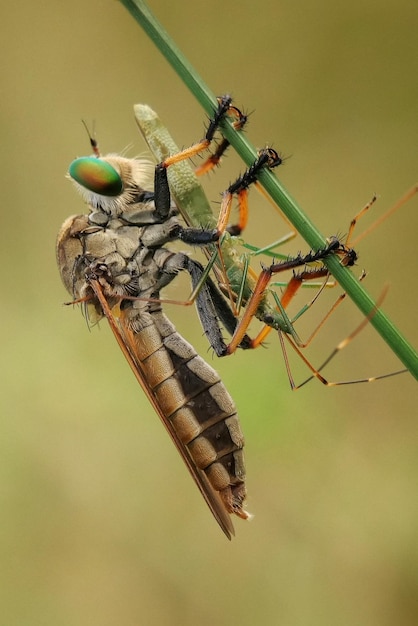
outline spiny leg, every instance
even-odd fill
[[[207,159],[204,163],[195,170],[196,176],[202,176],[213,170],[217,166],[218,166],[222,157],[230,145],[229,141],[224,136],[216,149]],[[240,111],[237,107],[230,105],[227,112],[227,114],[236,118],[232,125],[235,130],[239,131],[243,129],[248,120],[248,116]],[[211,130],[212,120],[211,120],[208,128],[208,132]],[[212,137],[213,139],[214,132],[213,131]]]
[[[335,287],[337,282],[328,283],[330,275],[327,268],[323,267],[318,269],[310,269],[300,272],[294,274],[290,281],[284,285],[285,289],[280,299],[274,291],[273,296],[276,302],[278,310],[284,315],[287,308],[301,287],[306,286],[320,287],[318,291],[313,298],[300,309],[292,318],[289,322],[292,326],[308,309],[312,307],[326,286]],[[331,316],[345,299],[347,294],[343,292],[337,298],[331,307],[319,323],[314,329],[306,341],[301,341],[296,333],[290,333],[299,348],[307,348]],[[340,263],[345,266],[353,264],[353,257],[357,258],[355,251],[346,247],[345,244],[340,244],[340,249],[335,253],[342,256]],[[274,329],[266,325],[265,326],[254,341],[260,344],[264,341],[267,335]],[[320,278],[326,278],[321,284],[308,282]],[[363,269],[359,277],[359,283],[366,277],[366,273]],[[273,283],[272,286],[278,285]]]
[[[219,164],[222,157],[227,149],[230,145],[229,141],[224,136],[213,154],[211,154],[205,162],[195,170],[196,176],[202,176],[213,170]],[[246,216],[248,212],[247,190],[241,185],[240,192],[234,192],[238,195],[240,219],[238,225],[229,227],[227,231],[234,235],[240,234],[246,226],[247,221]],[[255,178],[253,182],[257,190],[266,200],[272,204],[275,209],[290,228],[289,232],[276,242],[276,246],[286,243],[296,237],[298,233],[288,219],[280,210],[275,203]],[[244,128],[248,120],[248,115],[241,112],[237,107],[230,105],[227,114],[234,117],[235,121],[232,124],[235,130],[240,131]],[[270,169],[282,163],[282,159],[274,150],[270,149]],[[209,136],[213,139],[216,123],[215,118],[210,123],[208,129]],[[222,98],[218,98],[221,108],[223,98],[229,98],[227,95]]]
[[[190,241],[190,243],[204,244],[217,241],[226,230],[232,234],[237,235],[245,228],[248,218],[248,204],[247,199],[249,186],[256,182],[259,172],[266,167],[271,169],[281,164],[282,160],[276,151],[270,148],[266,148],[260,151],[256,160],[222,195],[221,209],[216,228],[217,234],[212,233],[212,238],[208,242],[203,235],[203,241]],[[247,119],[236,107],[232,106],[232,98],[228,95],[218,98],[218,106],[209,124],[205,137],[199,142],[167,158],[156,166],[155,182],[154,189],[156,206],[164,206],[162,210],[156,208],[157,213],[161,213],[161,217],[165,218],[168,214],[169,208],[169,189],[163,171],[171,166],[188,159],[202,152],[208,148],[221,122],[228,114],[232,114],[237,118],[233,125],[238,130],[243,127]],[[233,194],[238,195],[239,205],[239,224],[228,226],[232,203]],[[226,139],[222,149],[222,154],[229,144]],[[192,239],[197,237],[197,229],[193,229]],[[189,242],[185,237],[183,241]]]
[[[260,306],[273,275],[312,263],[321,261],[333,254],[339,254],[341,247],[341,243],[335,238],[331,238],[327,246],[323,249],[308,254],[304,256],[300,255],[278,263],[274,263],[268,267],[262,269],[253,292],[246,306],[244,314],[237,327],[231,341],[226,350],[226,354],[232,354],[240,344],[253,317],[257,315]],[[277,329],[282,325],[284,331],[292,333],[288,318],[279,320],[268,319],[267,314],[263,319],[267,325]],[[287,296],[290,300],[298,289],[303,279],[296,286],[297,280],[289,287]],[[315,278],[328,276],[327,267],[323,266],[316,271]],[[256,348],[261,342],[258,338],[251,343],[251,347]],[[285,306],[289,303],[286,301]]]
[[[233,183],[228,188],[222,195],[221,209],[217,226],[220,235],[227,230],[231,235],[239,235],[246,226],[248,219],[248,188],[256,182],[260,171],[265,168],[273,169],[282,163],[282,159],[278,153],[271,148],[267,147],[259,151],[258,156],[254,163]],[[218,107],[210,121],[205,137],[199,142],[167,158],[156,167],[165,169],[181,161],[189,159],[206,150],[210,145],[221,122],[228,115],[233,115],[236,119],[232,126],[237,130],[241,130],[247,121],[247,117],[236,107],[232,105],[232,98],[228,95],[218,98]],[[225,137],[214,155],[208,158],[215,164],[211,167],[204,164],[198,174],[204,173],[218,163],[229,144]],[[238,195],[239,219],[237,224],[228,225],[231,211],[233,195]]]
[[[233,113],[238,110],[231,105],[232,99],[230,95],[225,95],[218,98],[218,106],[214,113],[213,119],[211,118],[204,138],[195,144],[165,159],[162,164],[165,168],[184,160],[189,159],[205,151],[210,145],[220,124],[230,111]]]
[[[231,235],[238,236],[245,229],[248,219],[248,191],[250,186],[256,182],[261,171],[265,168],[271,170],[282,164],[282,159],[278,153],[272,148],[266,147],[258,152],[258,157],[250,167],[233,183],[228,188],[222,195],[221,209],[218,224],[222,231],[227,230]],[[229,224],[233,195],[237,195],[238,199],[239,218],[237,224]]]
[[[326,267],[315,269],[309,269],[296,273],[285,286],[281,299],[274,291],[273,296],[276,302],[277,309],[284,318],[288,320],[288,329],[298,346],[302,348],[307,347],[334,311],[344,298],[346,294],[342,294],[314,330],[306,342],[302,342],[293,327],[294,323],[314,304],[328,284],[329,273]],[[317,280],[324,277],[315,296],[290,320],[286,313],[286,309],[301,287],[306,286],[309,281]],[[252,342],[254,348],[264,343],[267,337],[274,328],[266,322],[261,330]],[[318,282],[314,284],[318,287]]]
[[[178,239],[190,245],[199,245],[203,246],[216,243],[218,246],[218,254],[220,259],[222,255],[221,245],[219,241],[226,230],[230,214],[232,198],[232,193],[236,190],[238,181],[246,190],[262,167],[271,167],[271,150],[269,149],[261,152],[259,157],[253,166],[246,171],[244,175],[225,192],[218,221],[214,229],[185,227],[177,223],[169,234],[172,239]],[[164,163],[156,166],[155,170],[154,193],[154,219],[159,222],[163,222],[167,220],[171,209],[171,196],[167,176],[167,169]]]
[[[233,183],[228,187],[222,195],[221,207],[218,218],[217,227],[220,237],[226,232],[233,236],[239,236],[246,226],[248,221],[248,195],[249,187],[257,181],[260,171],[266,168],[271,170],[282,163],[282,159],[274,149],[268,147],[259,151],[258,156],[254,163]],[[223,259],[222,248],[222,242],[220,238],[217,243],[219,262],[222,268],[223,284],[225,285],[231,305],[234,309],[235,295],[228,279],[228,271]],[[237,224],[229,224],[233,198],[236,194],[238,198],[239,217]],[[243,276],[243,283],[247,277]],[[250,274],[252,270],[248,268]]]

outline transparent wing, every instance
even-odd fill
[[[218,493],[211,485],[204,471],[198,468],[187,447],[179,438],[171,423],[164,414],[145,376],[135,350],[135,344],[132,331],[125,322],[123,312],[117,319],[113,314],[100,285],[97,281],[91,279],[90,284],[102,308],[104,315],[107,319],[114,335],[134,374],[145,393],[148,399],[164,425],[213,515],[228,539],[231,539],[234,534],[234,528],[229,515]]]

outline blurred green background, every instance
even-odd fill
[[[25,1],[1,7],[2,245],[0,498],[0,626],[42,626],[224,624],[305,626],[331,624],[365,626],[418,623],[417,454],[416,383],[409,374],[372,384],[327,389],[314,382],[296,393],[290,391],[277,338],[270,336],[268,348],[218,361],[209,353],[194,311],[173,307],[168,311],[181,330],[219,371],[237,403],[246,437],[250,523],[236,521],[236,538],[229,544],[221,534],[105,326],[89,330],[79,310],[61,306],[69,298],[60,282],[54,255],[55,236],[64,218],[85,208],[64,176],[70,160],[90,151],[80,119],[95,123],[103,152],[125,150],[132,156],[146,151],[133,121],[132,104],[145,101],[157,110],[181,146],[202,136],[203,113],[125,9],[114,0]],[[346,233],[353,214],[376,192],[381,196],[373,211],[378,216],[417,180],[418,102],[417,0],[332,2],[328,1],[200,2],[152,0],[151,7],[215,93],[232,92],[238,105],[252,112],[247,132],[255,146],[269,143],[290,157],[279,173],[284,184],[325,234]],[[391,287],[383,308],[415,344],[417,199],[359,244],[360,266],[368,268],[367,289],[376,297],[387,282]],[[370,327],[326,371],[332,380],[369,376],[398,369],[400,364]],[[346,302],[308,352],[315,364],[362,319],[350,303]],[[285,224],[254,191],[248,239],[261,245],[287,232]],[[232,154],[207,184],[212,201],[243,166]],[[305,336],[336,295],[331,289],[301,322],[300,333]],[[306,374],[302,364],[292,359],[294,376],[300,381]],[[307,249],[301,239],[289,244],[289,253]]]

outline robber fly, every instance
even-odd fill
[[[156,165],[152,182],[153,164],[143,159],[130,159],[115,155],[100,156],[96,142],[92,140],[95,156],[78,158],[70,165],[69,175],[89,206],[89,214],[69,217],[62,226],[57,240],[57,260],[63,282],[75,302],[84,303],[90,320],[106,318],[121,349],[149,400],[165,426],[214,516],[228,538],[234,534],[230,513],[247,520],[250,514],[245,510],[246,489],[243,450],[244,441],[234,402],[216,373],[177,332],[162,311],[161,290],[170,283],[180,271],[188,271],[193,287],[197,289],[196,308],[206,336],[217,355],[226,354],[226,345],[222,336],[219,321],[230,334],[234,332],[237,321],[226,300],[199,263],[183,253],[170,251],[166,244],[176,240],[192,245],[205,245],[218,240],[221,234],[217,228],[206,229],[183,226],[178,216],[178,209],[172,204],[167,177],[167,162]],[[284,261],[290,268],[321,260],[332,254],[341,254],[341,244],[333,238],[325,249]],[[244,334],[239,347],[245,347],[248,339]]]

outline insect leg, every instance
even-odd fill
[[[314,378],[318,379],[323,384],[329,387],[346,385],[373,382],[404,373],[408,370],[404,369],[386,374],[358,379],[342,381],[330,381],[323,377],[320,373],[329,362],[357,336],[369,322],[377,310],[386,294],[385,290],[372,312],[366,317],[361,322],[350,334],[335,347],[321,365],[316,369],[301,351],[292,338],[279,330],[279,336],[284,358],[290,384],[293,391],[299,389],[309,382]],[[312,375],[310,376],[301,383],[296,386],[291,372],[288,358],[284,343],[284,335],[292,347],[311,371]],[[342,294],[341,301],[346,295]],[[334,306],[339,304],[338,300]],[[324,324],[321,322],[320,327]]]
[[[225,95],[218,98],[218,106],[214,113],[213,119],[211,118],[204,138],[197,143],[171,156],[166,158],[163,162],[164,167],[168,167],[183,160],[185,160],[193,157],[207,149],[211,143],[218,128],[221,122],[231,110],[233,116],[237,110],[235,107],[231,107],[232,99],[230,95]]]
[[[369,209],[377,199],[377,196],[374,196],[353,219],[351,222],[346,244],[355,245],[377,227],[418,193],[418,183],[412,187],[389,209],[374,222],[351,243],[351,240],[355,226],[359,220]]]
[[[218,228],[222,231],[227,230],[231,235],[239,236],[246,226],[248,218],[248,190],[251,185],[256,182],[260,171],[265,168],[272,169],[282,164],[282,159],[278,153],[271,148],[267,147],[259,151],[257,159],[254,162],[235,182],[231,184],[223,194],[220,215],[218,221]],[[239,219],[237,224],[228,225],[232,202],[232,198],[235,193],[238,197]]]
[[[155,169],[154,182],[154,199],[155,209],[154,213],[159,222],[163,222],[167,220],[171,207],[171,195],[167,175],[167,169],[162,164],[158,164]],[[188,244],[193,245],[205,245],[218,241],[220,234],[217,228],[211,229],[187,227],[183,227],[181,224],[177,224],[175,228],[171,231],[171,239],[179,239]]]
[[[227,331],[232,337],[237,325],[237,319],[229,307],[227,302],[217,289],[210,277],[207,277],[200,289],[197,295],[196,302],[197,311],[206,336],[210,344],[218,356],[224,355],[226,350],[226,345],[222,336],[218,320],[219,319]],[[204,273],[204,269],[202,265],[184,255],[185,269],[190,273],[193,289],[199,284]],[[247,348],[251,346],[251,340],[245,333],[238,347]]]
[[[243,316],[237,327],[230,343],[227,347],[226,355],[233,353],[240,344],[252,318],[256,315],[269,326],[277,330],[281,329],[286,333],[291,332],[291,324],[283,318],[279,318],[275,320],[271,319],[264,315],[257,315],[259,307],[272,276],[278,273],[289,270],[322,260],[333,254],[341,254],[341,244],[337,238],[331,238],[329,244],[323,249],[308,254],[304,256],[298,255],[298,256],[279,263],[274,263],[261,271],[254,290],[248,302]],[[327,268],[323,267],[316,271],[315,278],[326,276],[328,272]],[[261,343],[258,342],[251,347],[255,347]]]
[[[185,270],[190,274],[193,289],[196,294],[195,299],[196,308],[205,334],[212,348],[218,356],[225,355],[226,345],[222,335],[219,320],[228,332],[232,336],[237,324],[237,319],[226,301],[213,282],[206,274],[205,268],[201,264],[182,253],[171,253],[164,252],[158,262],[161,274],[160,278],[156,283],[152,293],[146,298],[138,298],[139,300],[143,299],[149,302],[155,302],[159,307],[162,303],[183,304],[190,304],[190,301],[182,302],[160,298],[160,291],[170,283],[180,271]],[[239,347],[246,348],[251,347],[251,340],[245,333]],[[133,296],[133,300],[138,299]]]
[[[206,174],[214,169],[219,164],[222,157],[227,149],[230,145],[229,141],[224,136],[216,149],[207,159],[204,163],[195,170],[196,175],[199,176]],[[242,130],[248,120],[248,116],[240,111],[237,107],[230,105],[227,112],[228,114],[236,118],[232,125],[237,131]]]

